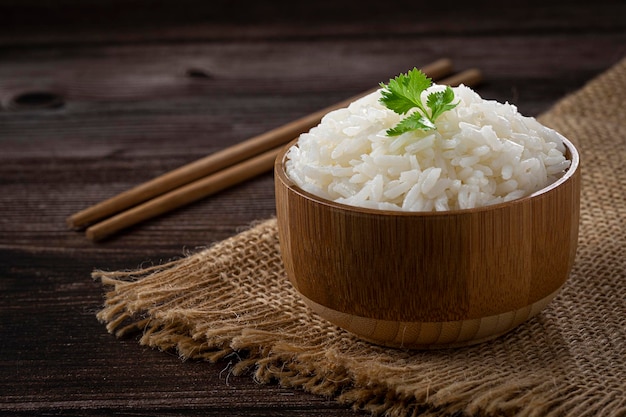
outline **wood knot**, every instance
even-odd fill
[[[194,68],[196,67],[187,69],[186,74],[188,77],[198,79],[210,79],[214,78],[212,74],[206,70],[199,68]]]
[[[62,96],[52,92],[40,91],[33,91],[19,94],[13,97],[8,104],[8,109],[19,110],[39,109],[52,108],[57,108],[63,106],[65,102]]]

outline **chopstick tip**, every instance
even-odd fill
[[[97,242],[105,238],[108,235],[99,233],[98,230],[97,230],[92,227],[90,227],[85,230],[85,235],[87,239],[93,242]]]
[[[482,72],[478,69],[474,68],[470,68],[448,77],[438,82],[443,85],[447,85],[455,87],[461,84],[469,87],[473,87],[480,84],[482,82],[483,78]]]
[[[75,214],[74,215],[68,216],[66,219],[66,224],[69,229],[78,229],[82,226],[78,221]]]

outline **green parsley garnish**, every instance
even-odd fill
[[[427,97],[426,104],[427,110],[421,99],[421,93],[432,85],[432,80],[419,70],[415,68],[406,74],[401,74],[389,81],[388,86],[381,82],[380,86],[384,88],[380,102],[388,108],[401,115],[407,114],[412,109],[416,107],[416,111],[400,121],[396,126],[386,131],[388,136],[397,136],[406,132],[416,130],[422,130],[427,131],[436,129],[435,121],[443,112],[453,109],[459,103],[452,103],[454,99],[454,91],[447,85],[445,90],[431,93]]]

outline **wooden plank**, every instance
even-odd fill
[[[330,38],[367,35],[372,39],[379,36],[420,36],[436,34],[475,36],[518,33],[542,33],[560,31],[572,34],[595,31],[624,32],[626,6],[618,0],[594,1],[591,13],[588,3],[565,1],[548,2],[537,0],[522,2],[510,2],[504,5],[494,2],[475,3],[471,2],[403,2],[396,6],[369,0],[360,1],[357,8],[354,2],[325,0],[296,5],[288,0],[273,1],[269,4],[261,2],[232,2],[225,0],[201,2],[195,0],[161,1],[140,0],[131,2],[98,0],[86,1],[70,0],[52,3],[41,0],[9,0],[0,4],[0,45],[34,45],[68,43],[135,42],[217,40],[272,40],[290,38],[308,39],[321,37]]]

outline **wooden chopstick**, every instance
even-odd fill
[[[475,86],[481,83],[483,78],[481,70],[476,69],[469,69],[461,72],[448,77],[440,81],[439,80],[439,84],[453,86],[457,86],[463,84],[469,87]]]
[[[297,137],[299,133],[273,148],[253,157],[232,165],[198,180],[192,181],[178,188],[162,194],[152,199],[87,228],[86,235],[91,240],[98,241],[128,227],[203,198],[271,170],[278,153],[285,143]],[[469,86],[477,85],[483,79],[479,70],[470,69],[440,81],[438,83],[454,86],[462,83]],[[363,95],[351,99],[352,101]],[[344,106],[352,102],[348,101]]]
[[[319,123],[322,117],[327,113],[335,109],[345,107],[353,101],[375,90],[371,90],[358,96],[353,97],[328,107],[235,145],[207,156],[162,175],[88,208],[78,212],[68,218],[67,223],[69,227],[76,228],[84,226],[109,216],[198,179],[250,158],[263,152],[287,143]],[[435,80],[441,79],[453,71],[453,66],[450,59],[444,58],[422,67],[422,71]]]
[[[188,204],[269,171],[273,166],[274,162],[281,147],[277,147],[238,164],[233,165],[206,177],[192,182],[141,204],[107,219],[86,229],[86,236],[90,239],[95,241],[100,240],[130,226],[165,213],[174,209]]]

